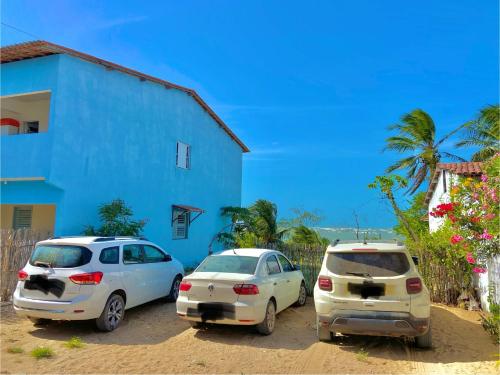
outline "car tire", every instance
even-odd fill
[[[271,299],[266,306],[266,311],[264,320],[256,326],[258,332],[263,335],[269,335],[274,331],[276,319],[276,307],[273,301]]]
[[[432,335],[431,328],[430,326],[428,330],[425,335],[415,337],[415,341],[416,347],[424,349],[430,349],[432,346]]]
[[[319,341],[325,342],[329,342],[333,340],[333,336],[334,336],[333,332],[330,331],[328,327],[325,327],[320,324],[319,319],[317,316],[316,322],[317,336]]]
[[[49,324],[52,320],[51,319],[39,318],[32,317],[28,317],[28,319],[32,321],[35,326],[41,326]]]
[[[179,293],[179,289],[182,279],[183,278],[179,275],[177,275],[173,280],[169,295],[167,297],[167,302],[174,302],[177,300]]]
[[[125,314],[125,304],[124,300],[120,295],[116,294],[112,294],[108,299],[102,313],[101,313],[100,317],[96,319],[96,325],[99,330],[106,332],[112,331],[117,328],[123,319]]]
[[[299,293],[299,297],[297,301],[295,302],[295,306],[300,307],[305,305],[307,300],[307,289],[306,289],[304,281],[302,281],[300,286]]]

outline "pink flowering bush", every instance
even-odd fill
[[[450,189],[451,202],[441,204],[435,207],[430,214],[431,216],[445,218],[451,229],[452,233],[450,240],[455,252],[463,254],[474,273],[482,273],[487,272],[483,265],[489,257],[500,253],[499,248],[499,192],[500,178],[498,174],[500,163],[500,155],[498,154],[483,165],[484,173],[478,178],[462,178]]]

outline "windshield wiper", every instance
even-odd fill
[[[355,276],[364,277],[370,277],[372,276],[368,273],[358,272],[345,272],[346,274]]]
[[[35,261],[34,264],[35,266],[39,266],[47,268],[52,268],[52,267],[51,263],[39,261]]]

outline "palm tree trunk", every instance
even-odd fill
[[[401,210],[397,205],[395,198],[391,191],[386,194],[389,201],[394,211],[394,212],[410,235],[413,241],[417,242],[419,238],[418,237],[414,231],[406,218]]]

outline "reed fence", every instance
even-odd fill
[[[5,302],[10,300],[15,289],[19,270],[24,267],[28,260],[35,244],[39,241],[50,237],[50,233],[35,231],[28,229],[0,229],[0,264],[1,268],[0,285],[0,301]]]

